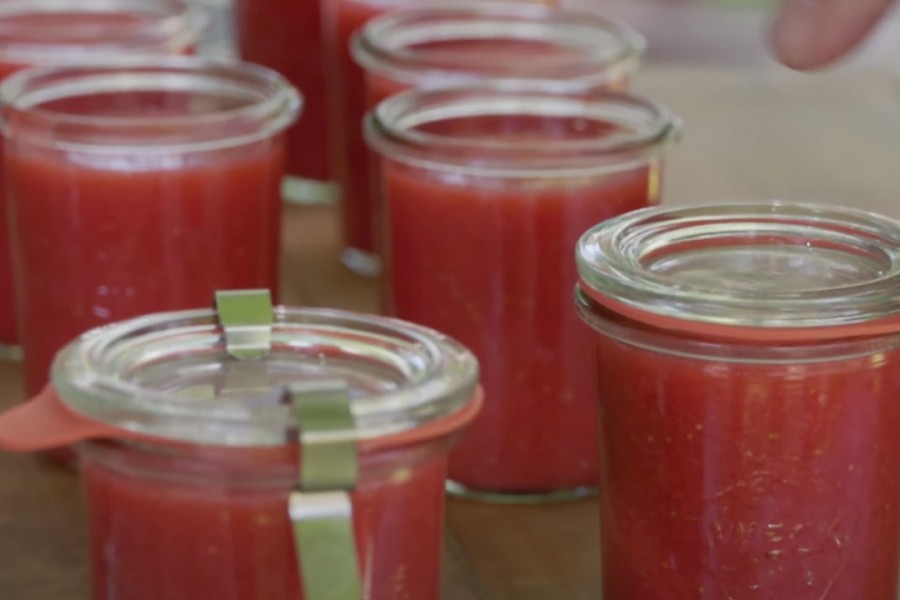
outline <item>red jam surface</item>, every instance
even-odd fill
[[[269,67],[279,72],[301,91],[304,103],[300,120],[287,132],[288,142],[286,169],[289,174],[316,180],[328,180],[330,175],[328,162],[327,105],[320,4],[318,0],[238,0],[236,21],[242,59]]]
[[[596,340],[601,432],[601,496],[604,591],[606,600],[858,600],[894,600],[897,594],[900,485],[896,467],[900,456],[900,352],[818,363],[796,364],[733,363],[663,354],[598,336]]]
[[[335,178],[341,187],[343,243],[345,247],[372,253],[376,250],[375,244],[369,170],[368,150],[362,136],[363,117],[368,109],[363,69],[353,59],[349,46],[351,36],[370,19],[385,11],[402,4],[402,0],[379,4],[349,0],[322,0],[334,3],[331,9],[330,27],[326,44],[331,45],[331,55],[336,58],[326,75],[329,82],[329,109],[328,122],[331,139],[332,163]]]
[[[288,515],[288,490],[276,484],[253,486],[244,479],[209,482],[182,473],[176,459],[163,474],[87,459],[83,467],[92,542],[93,600],[170,600],[183,599],[252,600],[303,600],[291,524]],[[364,484],[353,494],[354,523],[365,598],[435,600],[438,596],[446,460],[439,458],[402,472],[404,477]]]
[[[365,100],[354,107],[357,112],[349,112],[349,123],[362,122],[366,112],[390,96],[415,85],[433,87],[448,83],[473,82],[503,73],[512,78],[518,73],[525,78],[535,76],[534,66],[528,64],[529,57],[542,58],[562,61],[577,58],[582,52],[575,49],[537,40],[489,39],[467,39],[436,41],[408,46],[408,52],[418,52],[457,67],[443,72],[425,69],[418,73],[415,81],[400,81],[387,77],[384,73],[366,72],[364,91]],[[382,227],[379,203],[380,183],[375,179],[378,175],[372,164],[372,156],[363,139],[361,130],[347,128],[346,146],[351,176],[357,179],[352,197],[345,197],[344,224],[347,239],[365,240],[366,246],[348,245],[368,249],[374,249],[381,255],[384,241],[379,239]],[[629,83],[623,79],[610,83],[609,89],[625,89]],[[468,60],[476,61],[468,72],[459,67]],[[453,78],[442,82],[440,74]],[[366,228],[370,232],[364,238]]]
[[[472,350],[480,361],[487,402],[465,438],[450,456],[450,479],[474,490],[516,493],[539,493],[598,484],[597,412],[591,355],[593,333],[583,325],[570,305],[577,276],[571,252],[581,234],[595,223],[656,202],[656,166],[586,179],[488,179],[423,171],[386,160],[385,179],[390,222],[389,294],[395,315],[445,332]],[[543,137],[551,126],[566,130],[575,123],[510,118],[491,120],[498,135]],[[470,126],[474,137],[485,136],[485,124],[466,118],[465,123],[441,122],[440,129],[462,137]],[[597,134],[581,120],[570,136]]]

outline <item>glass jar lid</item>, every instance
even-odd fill
[[[585,233],[577,245],[576,256],[582,291],[602,305],[618,313],[666,329],[743,338],[799,340],[900,330],[900,232],[900,222],[861,210],[772,201],[688,207],[652,207],[603,222]]]
[[[206,15],[183,0],[4,0],[0,5],[0,59],[5,63],[15,65],[66,64],[118,57],[124,54],[163,54],[186,53],[196,44],[207,22]]]
[[[454,78],[459,82],[470,81],[474,78],[542,78],[575,81],[591,86],[599,86],[618,82],[636,69],[647,44],[642,36],[625,24],[587,14],[521,2],[491,2],[443,6],[417,7],[392,11],[371,20],[352,39],[351,48],[356,61],[368,70],[403,83],[421,85],[431,76],[442,83]]]
[[[345,383],[358,439],[371,439],[410,431],[455,414],[468,405],[477,384],[478,366],[475,357],[458,343],[434,331],[398,320],[325,309],[276,307],[270,323],[235,329],[236,335],[221,323],[219,313],[210,309],[148,315],[87,332],[60,352],[52,368],[52,381],[64,403],[75,412],[120,429],[157,438],[221,446],[271,446],[283,444],[296,428],[296,417],[284,399],[286,387],[295,385],[333,387],[335,381]],[[248,357],[235,350],[235,340],[265,343],[260,354]]]

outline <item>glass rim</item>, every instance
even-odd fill
[[[430,41],[491,40],[550,42],[579,51],[577,56],[559,56],[538,61],[538,65],[528,67],[537,76],[571,79],[594,85],[603,85],[635,71],[646,49],[646,41],[642,35],[623,22],[577,11],[553,8],[540,4],[504,2],[468,3],[451,6],[413,7],[391,11],[372,19],[351,37],[350,48],[355,60],[364,68],[398,81],[416,83],[424,72],[439,70],[443,81],[452,73],[464,74],[474,69],[474,75],[483,78],[509,76],[505,69],[491,68],[490,64],[473,64],[470,56],[454,57],[452,52],[434,52],[410,49],[411,45]],[[529,78],[527,70],[518,70],[517,77]],[[535,65],[533,57],[529,57],[529,65]]]
[[[208,398],[133,382],[143,366],[158,368],[163,363],[174,369],[192,356],[209,357],[214,366],[233,363],[225,349],[224,332],[213,309],[159,313],[123,321],[88,331],[58,352],[51,369],[51,380],[63,402],[77,412],[118,427],[164,439],[216,446],[276,446],[285,444],[296,427],[296,416],[282,400],[283,392],[275,384],[228,394],[229,403],[219,403],[213,415]],[[359,440],[375,440],[423,428],[464,411],[474,397],[479,375],[478,362],[469,350],[440,332],[396,319],[333,309],[275,307],[272,353],[278,352],[277,363],[313,355],[320,361],[322,348],[346,351],[346,357],[367,364],[361,348],[371,347],[386,367],[403,363],[405,381],[367,395],[351,395],[351,409],[357,424],[356,435]],[[236,361],[243,365],[259,361]],[[177,347],[175,337],[185,345]],[[324,380],[335,376],[323,373]]]
[[[588,230],[577,243],[576,260],[581,289],[594,300],[627,317],[682,332],[713,332],[747,339],[814,340],[863,334],[860,326],[870,326],[866,331],[889,333],[897,327],[889,322],[900,314],[900,221],[860,209],[773,200],[722,203],[710,205],[649,207],[604,222]],[[754,272],[748,248],[759,258],[764,250],[769,273]]]
[[[489,80],[472,84],[409,89],[387,98],[367,114],[364,124],[365,137],[370,147],[387,158],[424,168],[498,177],[589,176],[635,168],[652,160],[676,140],[681,130],[681,121],[660,103],[632,94],[590,89],[552,80]],[[420,126],[448,119],[514,115],[538,116],[545,118],[585,118],[619,126],[623,131],[590,139],[542,139],[527,142],[468,136],[462,138],[420,131]],[[468,152],[479,153],[478,163],[474,165]]]
[[[24,65],[59,64],[89,64],[110,53],[153,53],[157,50],[167,53],[185,51],[198,42],[209,21],[209,15],[203,10],[183,0],[48,0],[6,0],[0,4],[0,59],[6,62]],[[75,36],[72,40],[54,43],[34,34],[46,27],[38,24],[23,30],[21,22],[6,30],[4,20],[13,17],[70,12],[89,14],[129,14],[137,10],[153,17],[139,22],[122,24],[105,29],[103,39],[98,39],[96,26],[64,25],[66,32]],[[157,15],[150,12],[155,8]]]
[[[303,97],[282,75],[264,66],[223,58],[192,56],[139,56],[107,60],[90,65],[77,64],[38,66],[20,70],[0,82],[0,108],[3,114],[3,135],[26,135],[31,130],[39,131],[28,140],[41,145],[52,144],[74,152],[115,154],[126,153],[160,153],[198,151],[246,144],[275,135],[292,124],[302,108]],[[143,115],[114,116],[80,115],[41,107],[44,103],[89,94],[128,94],[136,91],[184,93],[195,91],[225,94],[246,100],[243,105],[202,114],[171,116]],[[204,139],[175,142],[163,138],[157,143],[135,144],[143,133],[162,132],[184,136],[193,132],[205,131]],[[39,132],[53,130],[52,140]],[[228,125],[237,125],[237,135],[230,130]]]

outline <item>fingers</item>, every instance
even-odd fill
[[[772,41],[776,54],[782,62],[793,68],[807,70],[825,66],[841,58],[861,43],[883,17],[895,0],[783,0],[772,30]]]

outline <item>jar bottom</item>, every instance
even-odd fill
[[[351,271],[359,275],[372,278],[378,277],[382,273],[383,267],[382,261],[376,254],[355,248],[346,248],[342,251],[341,258],[341,262]]]
[[[487,490],[478,490],[470,488],[456,481],[447,480],[445,488],[448,494],[453,497],[463,499],[493,504],[520,505],[533,505],[569,502],[596,496],[599,488],[586,486],[533,493],[521,492],[506,492]]]
[[[322,181],[287,175],[282,182],[282,198],[286,204],[297,205],[331,205],[336,203],[340,195],[340,188],[335,182]]]
[[[0,343],[0,361],[17,363],[22,362],[24,354],[23,353],[22,347],[16,344],[10,344]]]

